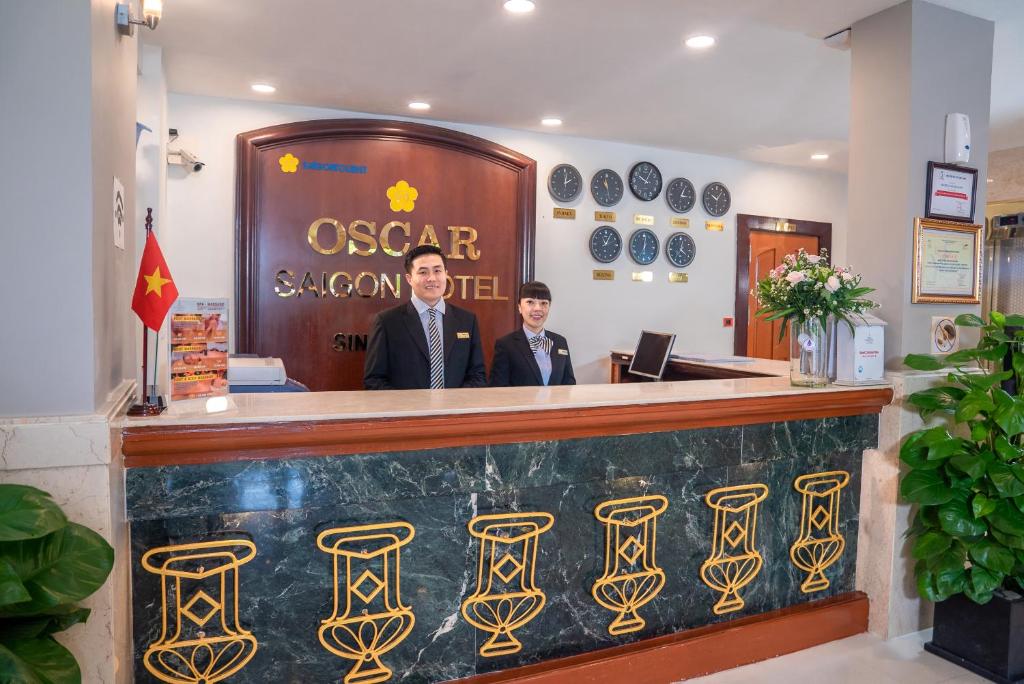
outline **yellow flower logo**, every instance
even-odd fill
[[[409,185],[407,181],[403,180],[399,180],[394,186],[389,187],[386,194],[390,202],[390,206],[391,210],[397,212],[401,211],[410,212],[414,211],[415,201],[418,197],[418,193],[417,189]]]
[[[289,152],[287,154],[279,158],[279,162],[282,172],[287,173],[296,173],[300,160]]]

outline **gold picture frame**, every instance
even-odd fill
[[[981,304],[983,225],[917,217],[914,226],[913,279],[912,303]]]

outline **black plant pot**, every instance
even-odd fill
[[[1012,592],[998,592],[988,604],[978,605],[960,594],[935,604],[933,640],[923,645],[926,650],[963,667],[992,681],[1004,684],[1017,684],[1024,681],[1024,597]]]

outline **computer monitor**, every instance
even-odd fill
[[[632,374],[644,376],[660,380],[664,371],[676,337],[674,334],[653,332],[644,330],[641,334],[628,370]]]

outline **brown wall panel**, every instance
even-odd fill
[[[401,122],[357,120],[326,120],[283,125],[242,134],[238,138],[238,262],[237,267],[238,351],[283,358],[288,374],[314,390],[361,389],[364,352],[360,345],[376,313],[410,299],[401,256],[387,255],[380,243],[382,229],[393,220],[409,225],[409,238],[402,227],[391,228],[388,241],[395,252],[415,247],[429,225],[448,257],[452,288],[448,301],[477,314],[488,364],[494,340],[517,325],[514,303],[517,284],[532,277],[536,162],[488,141],[440,128]],[[417,192],[411,211],[392,207],[387,190],[403,180]],[[473,228],[478,259],[472,259],[468,246],[454,247],[450,226]],[[340,244],[338,253],[322,254],[309,241],[310,225],[325,218],[340,224],[346,242],[338,243],[339,232],[333,223],[322,223],[317,232],[318,245],[326,251]],[[352,239],[353,229],[371,238]],[[470,240],[471,231],[463,229],[457,235]]]

